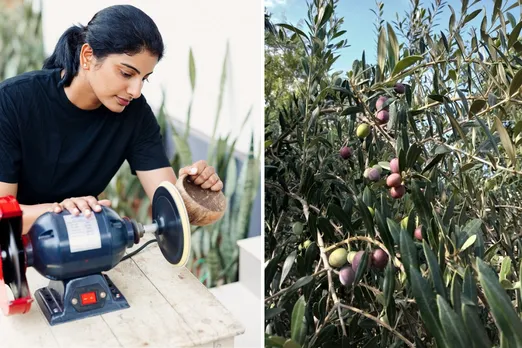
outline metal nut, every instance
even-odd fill
[[[78,303],[78,299],[74,298],[72,298],[71,302],[74,306],[75,305]]]
[[[106,293],[105,292],[101,292],[100,295],[101,298],[105,298],[106,297]]]

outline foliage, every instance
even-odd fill
[[[302,46],[289,39],[286,32],[282,30],[274,33],[275,28],[270,19],[270,14],[265,13],[265,65],[264,74],[265,96],[265,107],[268,112],[266,119],[272,119],[277,117],[277,110],[286,102],[291,99],[293,92],[298,93],[299,82],[304,79],[304,73],[300,70],[301,62],[301,57],[305,54]]]
[[[364,52],[344,77],[330,72],[338,50],[346,44],[334,0],[314,0],[309,6],[305,30],[285,23],[277,25],[272,39],[286,38],[304,50],[299,70],[304,78],[296,81],[299,92],[276,109],[266,110],[265,115],[276,113],[276,118],[265,118],[265,343],[267,347],[522,347],[520,232],[521,165],[520,156],[522,122],[519,110],[522,70],[520,33],[522,22],[510,12],[520,5],[497,0],[490,14],[473,2],[462,0],[458,9],[438,0],[426,6],[412,0],[410,11],[393,23],[382,22],[383,3],[377,3],[377,61],[369,63]],[[340,267],[329,265],[332,252],[338,248],[364,252],[357,267],[352,259],[341,262],[355,270],[353,285],[343,286],[339,279]],[[398,158],[400,179],[407,192],[401,198],[392,198],[388,183],[394,158]],[[448,27],[435,29],[434,23],[443,11],[450,12]],[[386,267],[377,267],[377,249],[382,249],[388,257]],[[365,122],[371,130],[367,137],[357,137],[357,127]],[[341,147],[351,147],[351,154],[340,156]],[[375,117],[383,110],[388,111],[389,120]],[[375,166],[380,175],[370,176],[367,169]],[[376,105],[380,97],[387,98],[383,105]],[[471,22],[480,23],[478,28],[471,27]]]
[[[43,38],[42,31],[42,12],[33,10],[33,1],[24,1],[11,7],[7,7],[7,4],[0,2],[0,81],[4,80],[19,74],[41,68],[44,60]]]

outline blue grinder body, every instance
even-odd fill
[[[48,322],[53,325],[122,309],[130,307],[128,302],[106,274],[100,273],[110,270],[120,262],[126,250],[139,240],[136,230],[128,218],[120,218],[111,208],[103,207],[101,212],[92,214],[89,218],[82,216],[74,216],[66,211],[59,214],[53,213],[46,213],[38,218],[29,231],[30,243],[25,248],[28,266],[32,266],[41,274],[51,280],[48,286],[37,290],[34,296]]]
[[[45,213],[36,220],[29,232],[31,244],[26,250],[28,267],[32,266],[41,274],[52,280],[59,280],[75,278],[110,270],[118,264],[124,255],[126,249],[132,247],[136,239],[134,230],[129,219],[121,218],[111,209],[107,207],[103,207],[101,212],[91,214],[90,219],[83,216],[73,216],[67,211],[58,214],[54,213]]]

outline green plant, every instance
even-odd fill
[[[207,157],[207,162],[216,168],[217,173],[224,183],[224,193],[227,200],[227,209],[222,219],[213,225],[194,228],[193,235],[193,257],[188,266],[193,272],[199,275],[201,281],[210,287],[220,284],[232,282],[237,280],[237,272],[238,252],[237,241],[247,237],[252,207],[260,184],[260,153],[254,155],[254,141],[252,132],[249,152],[238,175],[235,147],[237,139],[231,139],[229,134],[225,137],[216,137],[216,131],[220,118],[223,95],[226,78],[226,69],[228,61],[228,44],[223,64],[216,114]],[[191,157],[187,142],[188,133],[186,130],[183,136],[173,128],[175,146],[184,150],[177,153],[173,161],[175,169],[191,163]],[[196,75],[194,59],[191,51],[189,57],[189,68],[192,88],[194,88]],[[249,111],[239,132],[240,134],[251,115]],[[187,117],[187,125],[190,123],[190,105]]]
[[[382,22],[383,2],[377,2],[377,60],[370,64],[364,51],[346,74],[330,73],[336,56],[345,43],[340,25],[344,19],[336,17],[337,0],[317,0],[310,2],[305,30],[285,23],[274,26],[278,32],[272,39],[290,40],[304,50],[296,91],[292,98],[265,112],[265,311],[267,347],[522,347],[522,290],[520,286],[522,275],[519,204],[522,192],[520,150],[522,135],[521,99],[522,71],[520,31],[522,23],[510,12],[520,5],[494,1],[492,13],[486,14],[475,2],[461,1],[458,12],[443,1],[435,0],[425,6],[412,0],[410,11],[392,23]],[[328,258],[339,247],[357,253],[351,263],[353,275],[340,262],[331,267]],[[435,30],[434,25],[444,9],[451,13],[447,27]],[[348,145],[353,151],[348,159],[340,158],[339,149]],[[366,169],[381,167],[380,177],[367,178]],[[389,112],[389,119],[384,123],[376,117],[381,109]],[[356,128],[367,123],[369,131],[359,138]],[[292,228],[298,221],[305,227],[297,233]],[[313,240],[306,250],[299,247],[305,240]],[[477,30],[469,30],[473,22],[478,22]],[[387,255],[387,264],[383,267],[383,250]]]
[[[22,73],[34,70],[40,69],[45,58],[43,46],[42,23],[42,16],[41,12],[33,10],[33,1],[25,1],[7,9],[5,2],[0,2],[0,81],[4,80]]]

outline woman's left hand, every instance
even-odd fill
[[[223,188],[223,184],[221,180],[215,171],[214,167],[208,165],[206,161],[201,160],[189,166],[180,169],[179,176],[183,174],[188,174],[191,181],[200,186],[204,189],[209,189],[213,191],[219,191]]]

